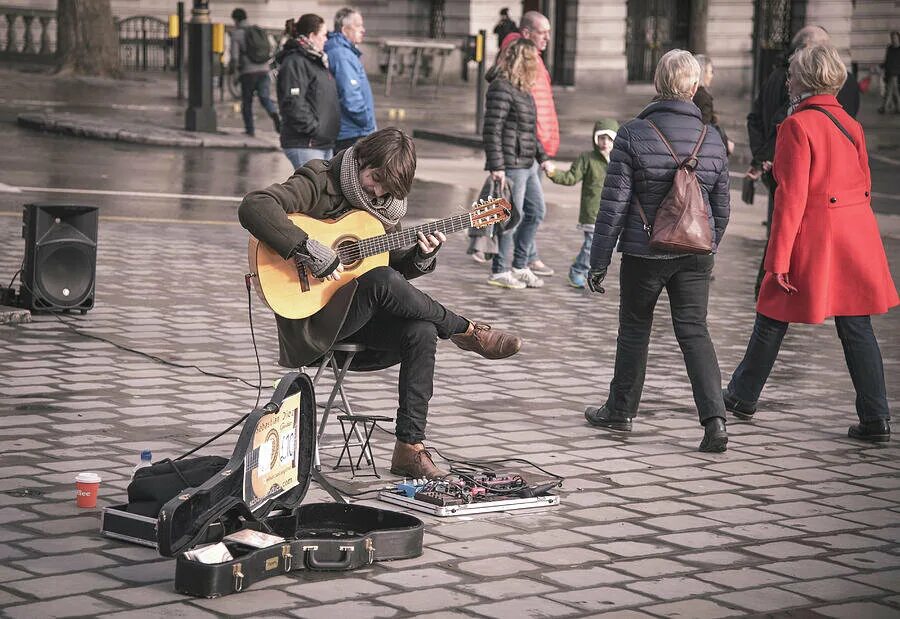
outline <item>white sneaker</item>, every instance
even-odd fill
[[[530,268],[526,267],[527,268],[520,269],[512,268],[512,275],[521,282],[525,284],[526,287],[533,288],[539,288],[544,285],[544,281],[533,272]]]
[[[492,274],[487,281],[488,284],[503,288],[514,289],[523,289],[527,287],[525,283],[516,277],[509,271],[506,271]]]

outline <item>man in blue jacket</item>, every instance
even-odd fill
[[[346,7],[339,10],[335,15],[334,31],[329,33],[325,48],[329,61],[329,67],[336,80],[341,109],[340,128],[334,148],[335,152],[345,149],[377,129],[374,110],[374,101],[370,85],[363,65],[360,59],[361,53],[358,46],[362,41],[365,34],[362,15],[357,11]]]

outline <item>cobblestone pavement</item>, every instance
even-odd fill
[[[701,432],[664,298],[658,308],[641,411],[631,435],[609,434],[587,426],[582,416],[584,404],[603,402],[612,369],[617,323],[618,268],[614,266],[607,295],[593,298],[569,288],[559,273],[541,290],[503,291],[485,285],[486,269],[464,255],[465,239],[453,238],[441,252],[439,272],[416,283],[466,316],[518,331],[527,341],[519,356],[493,363],[441,342],[429,430],[429,442],[457,458],[525,457],[566,477],[560,507],[544,511],[428,521],[423,556],[343,574],[294,573],[262,582],[237,595],[215,600],[192,599],[173,592],[174,562],[146,549],[98,536],[98,511],[75,508],[73,480],[77,471],[98,470],[102,475],[100,507],[121,501],[140,449],[151,448],[156,458],[176,455],[249,411],[257,394],[243,384],[157,363],[86,336],[94,334],[165,359],[256,382],[244,284],[245,234],[234,222],[232,205],[224,205],[221,223],[165,224],[103,219],[100,228],[97,306],[85,315],[36,316],[33,323],[0,328],[0,613],[13,618],[90,615],[137,618],[165,616],[370,617],[411,616],[554,617],[558,616],[703,617],[787,613],[797,617],[900,617],[900,463],[897,442],[875,447],[847,440],[846,429],[854,420],[854,395],[832,325],[792,327],[754,423],[730,422],[727,454],[697,453]],[[752,283],[761,246],[758,208],[737,224],[718,257],[709,320],[725,376],[741,357],[753,321]],[[573,209],[552,211],[538,237],[546,261],[562,272],[579,244]],[[348,386],[358,410],[394,415],[396,369],[349,376]],[[895,406],[900,368],[900,311],[873,319],[884,353],[890,395]],[[254,298],[254,320],[266,387],[284,371],[273,365],[275,345],[273,318]],[[0,219],[0,269],[15,271],[24,250],[17,223],[10,217]],[[389,457],[390,437],[376,434],[376,458],[384,465]],[[885,241],[895,268],[900,264],[900,241],[892,236]],[[314,486],[308,501],[328,499]],[[423,203],[415,203],[410,216],[422,217]],[[326,472],[336,453],[325,452]],[[210,453],[228,453],[227,442]]]

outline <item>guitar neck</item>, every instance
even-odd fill
[[[441,232],[445,234],[450,234],[472,227],[472,213],[462,213],[453,216],[404,229],[400,231],[363,239],[353,244],[354,254],[363,258],[379,254],[384,252],[411,246],[417,241],[418,233],[421,232],[426,235],[436,232]]]

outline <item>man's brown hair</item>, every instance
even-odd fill
[[[399,199],[405,198],[411,190],[416,168],[416,154],[413,140],[399,128],[389,127],[377,131],[358,141],[354,146],[354,152],[358,160],[360,170],[367,168],[372,169],[374,178],[380,183],[385,191],[393,197]]]

